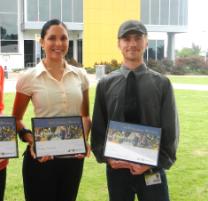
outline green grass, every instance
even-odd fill
[[[195,75],[191,76],[177,76],[172,75],[168,76],[173,83],[177,83],[190,84],[201,84],[208,85],[208,76],[193,76]]]
[[[208,106],[207,102],[208,98],[208,91],[202,92],[196,91],[175,90],[180,120],[180,126],[181,130],[180,141],[177,157],[178,158],[176,164],[167,172],[168,176],[170,196],[171,196],[171,201],[208,201],[208,135],[207,137],[208,131],[207,127],[208,123]],[[105,164],[97,164],[92,154],[91,158],[87,159],[86,158],[84,171],[79,192],[77,201],[107,201],[108,197],[105,173]],[[24,201],[21,171],[22,163],[22,153],[25,148],[25,144],[19,142],[20,154],[18,159],[11,159],[8,168],[7,186],[6,190],[5,201]],[[6,114],[11,114],[14,95],[10,93],[5,95]],[[28,127],[30,126],[30,118],[33,113],[31,104],[25,116],[25,121]],[[93,87],[90,94],[91,106],[91,111],[92,113],[95,90]],[[192,83],[196,83],[194,80],[199,78],[192,78]],[[182,78],[183,81],[186,78]]]

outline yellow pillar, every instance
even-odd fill
[[[113,59],[115,59],[119,62],[121,62],[121,57],[120,52],[117,47],[117,32],[120,25],[123,21],[130,19],[140,19],[140,0],[83,0],[83,13],[84,11],[83,18],[84,25],[83,40],[83,63],[85,67],[90,67],[94,66],[95,62],[100,63],[105,61],[109,62]]]

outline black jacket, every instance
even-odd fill
[[[162,128],[162,134],[159,158],[159,168],[169,169],[176,159],[176,152],[178,144],[179,132],[178,118],[173,89],[168,78],[158,73],[147,68],[145,64],[143,64],[135,71],[139,98],[140,116],[140,124]],[[92,150],[98,162],[105,162],[105,159],[103,155],[106,131],[107,125],[109,120],[120,121],[124,121],[124,92],[127,78],[129,71],[126,67],[121,67],[119,70],[115,71],[101,80],[97,85],[92,124],[91,137],[91,142]]]

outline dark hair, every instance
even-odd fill
[[[44,39],[45,36],[47,31],[51,26],[56,25],[62,25],[66,30],[68,34],[68,30],[65,24],[58,19],[52,19],[48,21],[43,25],[43,26],[41,30],[41,39]]]

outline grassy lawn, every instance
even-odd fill
[[[179,76],[172,75],[168,76],[173,83],[177,83],[190,84],[201,84],[208,85],[208,76],[193,76],[195,75],[191,76]]]
[[[208,92],[175,90],[180,119],[181,130],[180,143],[178,153],[178,159],[175,165],[167,172],[168,176],[170,195],[172,201],[208,201],[208,181],[207,177],[208,173],[208,136],[207,138],[208,130],[207,126],[208,124],[208,106],[207,102],[208,98]],[[107,201],[108,199],[105,174],[105,166],[103,165],[97,164],[93,156],[85,161],[85,167],[77,201]],[[19,142],[19,146],[20,150],[19,159],[11,159],[8,168],[8,172],[6,194],[5,201],[24,201],[21,171],[22,161],[22,154],[25,147],[25,144]],[[10,115],[12,108],[14,94],[9,93],[5,95],[6,113]],[[30,127],[30,117],[33,116],[32,106],[30,106],[25,117],[26,124]],[[208,78],[200,78],[200,82],[197,78],[191,78],[192,84],[199,83],[208,84]],[[90,94],[91,104],[91,111],[92,113],[95,90],[93,87]],[[186,83],[186,77],[181,77],[180,83]]]

